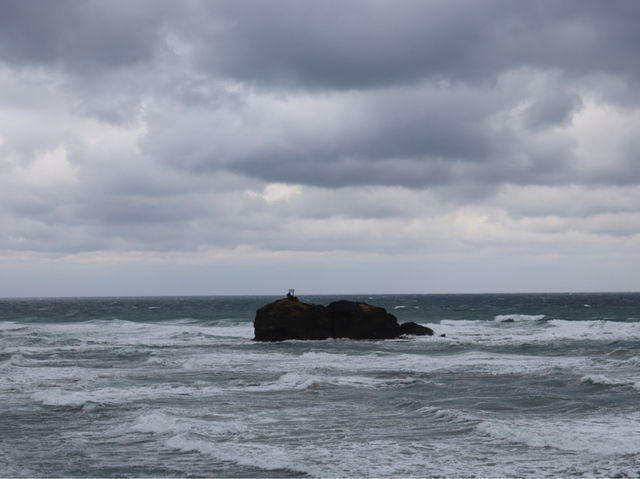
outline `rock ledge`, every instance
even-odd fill
[[[365,303],[343,300],[334,302],[326,306],[303,303],[291,294],[287,297],[263,306],[257,310],[254,322],[255,341],[281,341],[290,339],[305,340],[321,340],[333,338],[368,339],[372,340],[397,338],[403,335],[433,335],[433,330],[415,323],[398,324],[397,318],[382,308]]]

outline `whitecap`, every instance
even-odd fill
[[[40,391],[31,395],[33,399],[40,402],[45,405],[52,406],[62,406],[79,407],[90,401],[94,398],[93,394],[85,392],[77,391],[44,390],[46,391]]]
[[[522,314],[507,314],[503,315],[496,315],[494,318],[495,321],[500,322],[511,322],[532,321],[539,321],[547,317],[543,314],[534,315]]]
[[[0,386],[18,387],[25,392],[45,388],[53,384],[60,384],[62,383],[76,386],[81,385],[86,385],[88,381],[95,377],[97,373],[82,367],[22,367],[31,363],[34,361],[26,359],[21,354],[14,354],[10,360],[9,364],[3,366],[5,373],[0,378]]]
[[[313,367],[327,371],[342,371],[346,364],[350,372],[357,371],[364,371],[369,373],[380,372],[405,372],[409,374],[451,371],[469,371],[491,375],[520,374],[542,374],[552,370],[564,369],[569,370],[577,369],[584,370],[590,366],[590,362],[584,358],[553,356],[537,356],[497,353],[477,351],[471,351],[462,353],[443,356],[430,356],[419,354],[370,355],[352,356],[335,353],[327,353],[311,352],[303,354],[300,358],[300,366],[308,370]]]
[[[82,343],[82,348],[92,348],[98,345],[139,346],[159,347],[188,345],[193,346],[208,346],[219,337],[234,339],[239,338],[244,340],[253,338],[253,327],[251,323],[222,326],[207,326],[202,324],[179,320],[171,322],[153,323],[144,323],[115,319],[110,320],[93,320],[76,323],[48,323],[31,326],[35,333],[56,341],[71,338]],[[75,344],[72,349],[76,350]]]
[[[619,378],[613,378],[606,376],[602,374],[595,374],[591,375],[586,375],[581,378],[581,383],[586,383],[599,385],[614,386],[633,386],[636,382],[635,380]]]
[[[254,335],[254,331],[253,324],[250,323],[246,325],[218,326],[210,326],[206,328],[208,333],[214,336],[219,337],[234,337],[246,339],[253,339]]]
[[[152,362],[158,362],[161,364],[179,364],[182,368],[190,370],[199,370],[211,368],[226,368],[239,369],[248,368],[255,370],[278,371],[282,369],[282,365],[296,360],[296,356],[292,354],[280,353],[268,351],[258,352],[244,351],[241,353],[235,350],[231,351],[213,351],[187,357],[180,357],[172,359],[153,359]]]
[[[139,387],[117,388],[110,387],[85,390],[75,390],[60,388],[45,389],[34,392],[31,397],[45,405],[56,406],[68,406],[73,407],[82,406],[86,403],[91,402],[99,404],[119,404],[151,399],[185,397],[193,398],[218,394],[223,391],[216,386],[202,387],[196,387],[161,385],[146,387]]]
[[[444,422],[458,425],[461,424],[475,424],[479,422],[478,419],[461,411],[457,411],[449,409],[443,409],[431,406],[424,406],[416,411],[416,414],[425,416],[434,422]]]
[[[261,384],[250,384],[240,387],[229,388],[228,390],[236,391],[255,392],[262,392],[296,390],[303,390],[320,385],[329,385],[342,387],[365,388],[373,389],[375,388],[396,387],[406,385],[411,385],[417,382],[425,382],[424,380],[411,377],[378,378],[369,376],[349,375],[336,371],[329,374],[315,374],[308,372],[307,368],[302,368],[297,372],[288,372],[281,375],[276,381],[272,381]],[[320,368],[326,371],[329,368]]]
[[[515,443],[525,444],[535,448],[551,448],[564,451],[577,452],[584,452],[601,456],[611,456],[640,453],[640,412],[628,415],[610,415],[602,414],[577,418],[559,418],[555,419],[539,418],[513,418],[508,421],[492,420],[484,420],[476,426],[479,431],[493,437]]]
[[[541,333],[540,338],[544,340],[561,339],[569,339],[584,340],[582,339],[615,341],[622,340],[636,340],[640,339],[640,322],[632,323],[600,320],[582,321],[572,321],[555,319],[548,322],[550,328]]]
[[[225,436],[229,434],[237,434],[245,432],[248,429],[246,425],[237,420],[221,420],[204,419],[185,417],[180,417],[158,411],[152,411],[140,415],[131,426],[130,429],[137,432],[148,433],[163,435],[175,435],[187,433],[195,433],[210,436]]]
[[[10,351],[12,352],[6,351],[10,353],[13,352],[9,357],[4,360],[0,362],[0,368],[5,368],[11,366],[19,365],[25,362],[25,358],[22,353]]]
[[[438,324],[426,324],[439,334],[445,333],[447,342],[466,344],[511,345],[574,340],[619,341],[640,340],[640,322],[623,322],[599,320],[569,320],[551,319],[547,321],[525,320],[521,321],[515,321],[505,329],[504,321],[460,320],[443,320]],[[431,341],[435,338],[426,338]]]
[[[396,387],[406,385],[412,385],[418,383],[425,383],[429,381],[413,377],[395,378],[376,378],[365,376],[337,376],[326,378],[326,382],[333,385],[344,386],[368,388],[375,388]]]
[[[640,356],[633,356],[621,361],[626,365],[628,365],[634,367],[640,367]]]
[[[462,465],[456,463],[457,454],[451,455],[451,443],[445,443],[441,450],[437,450],[440,446],[431,444],[427,441],[409,441],[401,443],[392,440],[376,439],[364,441],[343,440],[335,441],[323,440],[274,445],[255,441],[248,442],[207,440],[187,434],[182,434],[171,437],[164,443],[166,447],[185,452],[197,452],[225,462],[272,471],[285,470],[306,474],[312,477],[422,477],[437,475],[448,477],[460,474]],[[466,454],[465,449],[461,449],[460,454]]]
[[[172,437],[165,442],[166,447],[184,452],[197,452],[210,455],[221,461],[228,461],[243,466],[254,467],[265,470],[290,470],[300,472],[307,472],[298,468],[296,460],[291,457],[291,452],[283,447],[254,443],[222,442],[201,439],[197,439],[186,433],[183,433]]]
[[[277,381],[264,384],[246,386],[240,389],[247,391],[272,391],[295,390],[303,390],[312,386],[318,382],[317,378],[310,375],[291,372],[282,375]]]
[[[157,412],[152,412],[139,416],[131,427],[133,431],[148,433],[164,434],[177,432],[184,430],[178,418]]]
[[[24,323],[19,323],[12,321],[0,321],[0,331],[8,331],[13,332],[20,331],[28,329],[28,325],[27,327]]]

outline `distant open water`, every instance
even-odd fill
[[[437,336],[383,341],[334,340],[264,344],[252,341],[254,311],[274,297],[235,297],[40,299],[0,300],[0,477],[340,477],[369,476],[469,477],[640,477],[640,294],[556,294],[552,295],[399,295],[347,297],[385,307],[401,321],[415,321],[433,328]],[[303,301],[327,304],[337,297],[301,296]]]

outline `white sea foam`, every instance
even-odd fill
[[[371,438],[365,441],[354,440],[352,435],[342,438],[319,435],[298,439],[295,435],[282,437],[276,442],[267,443],[253,435],[220,437],[205,434],[184,427],[185,422],[177,427],[167,426],[160,434],[170,437],[163,442],[164,446],[173,450],[203,454],[216,462],[223,462],[274,471],[281,470],[299,471],[314,477],[383,477],[464,476],[470,471],[481,477],[544,475],[558,477],[564,471],[574,471],[579,475],[592,475],[597,468],[605,473],[627,469],[620,457],[624,454],[636,454],[640,446],[635,423],[615,430],[607,429],[607,425],[612,419],[614,426],[622,425],[624,417],[604,417],[601,423],[596,416],[557,422],[543,418],[519,418],[516,423],[487,420],[482,421],[463,419],[470,427],[476,426],[476,433],[463,439],[443,436],[431,440],[428,435],[414,440],[407,438],[402,441]],[[456,413],[432,408],[429,412],[436,422],[439,415],[449,423]],[[500,460],[491,459],[500,447]],[[514,449],[504,442],[526,446]]]
[[[367,388],[380,388],[391,387],[395,388],[401,386],[428,382],[424,380],[412,377],[396,378],[374,378],[367,376],[336,376],[327,378],[327,382],[334,385]]]
[[[545,318],[544,314],[533,315],[521,314],[506,314],[504,315],[496,315],[494,320],[500,322],[511,322],[532,321],[539,321]]]
[[[72,339],[82,343],[81,347],[89,349],[104,345],[161,347],[185,345],[194,346],[198,345],[208,346],[219,337],[232,339],[239,338],[244,340],[253,338],[253,328],[251,323],[227,326],[207,326],[189,321],[180,321],[156,323],[144,323],[113,319],[115,320],[94,320],[75,323],[39,323],[30,326],[30,332],[39,336],[49,338],[54,341],[65,339]],[[75,350],[79,347],[75,345],[67,348]]]
[[[599,341],[640,340],[640,322],[622,322],[598,320],[584,321],[575,321],[552,319],[544,322],[538,321],[518,321],[505,327],[504,322],[496,321],[464,320],[444,320],[437,324],[429,324],[438,334],[445,333],[449,342],[468,344],[504,345],[562,341],[571,340],[595,340]]]
[[[431,406],[424,406],[417,410],[415,414],[428,417],[431,421],[438,422],[445,422],[452,425],[459,424],[467,424],[479,422],[477,418],[473,416],[460,411],[439,408]]]
[[[257,385],[251,385],[235,388],[231,388],[231,390],[240,390],[248,392],[299,390],[304,390],[319,385],[329,385],[359,388],[374,388],[395,387],[424,381],[412,377],[404,378],[387,378],[383,379],[365,376],[358,376],[339,374],[322,375],[320,374],[313,374],[302,372],[288,372],[283,374],[275,381]]]
[[[193,387],[181,386],[173,387],[169,385],[156,385],[147,387],[126,387],[120,388],[110,387],[81,390],[58,388],[43,389],[32,394],[31,397],[45,405],[56,406],[82,406],[86,403],[107,404],[120,404],[151,399],[207,396],[221,393],[221,389],[213,386],[207,387]]]
[[[26,358],[19,352],[14,349],[10,351],[5,350],[5,352],[12,355],[0,363],[0,368],[6,368],[24,363]]]
[[[538,448],[552,448],[564,451],[581,452],[603,456],[611,456],[640,453],[640,413],[634,413],[625,416],[601,414],[579,418],[571,418],[567,417],[550,419],[542,418],[523,418],[512,417],[508,421],[492,420],[486,420],[477,425],[477,430],[491,436],[515,443],[519,443]]]
[[[33,400],[40,401],[43,405],[53,406],[64,406],[79,407],[95,400],[96,398],[96,394],[91,392],[77,391],[65,391],[57,389],[59,390],[45,390],[37,392],[32,395]]]
[[[207,327],[208,334],[218,337],[235,337],[249,339],[253,339],[254,333],[253,324],[249,323],[245,325],[223,326],[211,326]]]
[[[0,376],[0,388],[8,388],[12,389],[19,388],[23,392],[27,393],[49,387],[62,384],[74,385],[75,387],[88,384],[86,383],[96,376],[97,372],[80,367],[33,367],[29,360],[24,359],[21,354],[14,354],[7,365],[3,366],[4,374]],[[25,363],[32,367],[24,367]]]
[[[341,368],[346,368],[350,371],[423,373],[453,371],[467,371],[492,375],[513,374],[542,374],[552,370],[587,370],[591,364],[588,359],[572,357],[552,356],[534,356],[473,351],[453,355],[437,356],[429,356],[421,354],[370,355],[354,356],[339,354],[312,352],[303,354],[300,359],[301,364],[307,364],[307,368],[313,367],[325,370],[341,371]]]
[[[297,373],[284,373],[277,381],[260,385],[248,386],[243,387],[242,390],[247,391],[270,391],[293,390],[301,390],[306,389],[316,384],[317,378],[308,375]]]
[[[481,477],[514,476],[516,471],[503,463],[488,465],[486,459],[474,458],[475,450],[467,445],[445,439],[397,442],[392,440],[378,439],[363,441],[354,441],[350,438],[339,441],[322,439],[300,442],[290,441],[276,445],[253,441],[248,442],[207,440],[187,434],[180,434],[170,438],[163,444],[167,447],[185,452],[197,452],[217,460],[270,471],[285,470],[305,473],[313,477],[446,477],[465,476],[473,466],[473,473]]]
[[[179,418],[158,412],[152,412],[144,414],[137,418],[135,422],[130,428],[134,431],[149,433],[165,434],[181,432],[186,429],[183,425],[183,423]]]
[[[236,435],[247,431],[248,427],[237,420],[230,419],[220,420],[185,417],[180,417],[157,411],[152,411],[140,415],[131,426],[130,429],[137,432],[158,434],[161,435],[175,435],[187,433],[193,433],[203,435],[210,437],[223,438],[229,434]]]
[[[76,323],[0,323],[0,396],[14,431],[30,413],[37,421],[45,408],[50,419],[63,421],[65,445],[61,452],[72,456],[77,445],[104,462],[105,468],[122,460],[117,454],[138,442],[158,452],[158,465],[190,475],[205,475],[207,465],[235,474],[251,475],[251,466],[269,470],[289,469],[317,477],[386,476],[494,476],[543,477],[637,475],[637,458],[640,454],[640,413],[627,414],[640,383],[635,343],[640,337],[640,326],[631,322],[536,320],[535,315],[500,315],[492,320],[448,321],[431,325],[437,335],[404,341],[354,342],[350,340],[272,344],[251,343],[252,323],[208,323],[186,320],[149,324],[124,321],[92,321]],[[584,400],[603,406],[596,411],[578,406],[571,412],[527,408],[530,403],[509,402],[511,409],[494,409],[501,399],[517,401],[508,390],[491,393],[487,385],[511,383],[518,394],[534,396],[543,406],[545,398],[567,397],[567,404],[580,403],[582,394],[594,394]],[[19,463],[0,450],[0,469]],[[49,447],[34,434],[27,439],[41,449]],[[469,394],[454,395],[452,388],[465,387]],[[484,398],[471,397],[479,383]],[[16,445],[14,455],[24,463],[24,455]],[[44,464],[51,455],[32,456]],[[486,375],[514,375],[494,380]],[[180,451],[191,451],[188,462]],[[36,468],[34,475],[47,474]]]
[[[629,386],[636,387],[640,382],[639,378],[614,378],[607,376],[603,374],[589,374],[591,375],[586,375],[581,378],[581,382],[586,383],[603,385],[610,386]]]
[[[245,351],[240,354],[234,350],[229,351],[219,350],[211,350],[203,353],[186,357],[175,358],[175,362],[185,369],[192,370],[199,370],[211,368],[222,369],[250,369],[260,371],[280,370],[283,363],[291,362],[295,364],[297,358],[294,354],[288,353],[280,353],[268,351],[255,352],[249,351]]]
[[[231,344],[252,339],[254,334],[252,323],[208,326],[191,322],[176,322],[152,324],[117,320],[97,320],[78,323],[44,324],[32,324],[26,333],[14,328],[15,324],[5,324],[12,334],[28,334],[43,337],[59,351],[69,351],[98,350],[107,346],[137,347],[208,346],[215,344]],[[496,316],[493,321],[469,320],[443,320],[437,324],[425,324],[437,333],[432,337],[417,337],[412,340],[429,344],[455,343],[492,345],[521,344],[529,342],[593,339],[598,340],[640,340],[640,322],[588,321],[570,321],[555,319],[543,321],[544,315],[505,314]],[[51,351],[51,346],[47,345],[29,346],[35,351]],[[447,335],[443,339],[440,334]]]
[[[0,321],[0,331],[7,332],[13,332],[28,329],[28,325],[27,327],[24,323],[19,323],[12,321]]]
[[[623,364],[633,367],[640,367],[640,356],[632,356],[622,361]]]
[[[167,447],[184,452],[198,452],[212,456],[219,460],[231,462],[239,465],[269,470],[296,470],[300,472],[307,472],[299,468],[296,459],[292,457],[291,452],[284,447],[264,444],[229,442],[219,442],[194,438],[187,433],[183,433],[172,437],[164,443]]]
[[[546,339],[551,340],[555,339],[600,340],[614,341],[623,340],[636,340],[640,339],[640,323],[633,323],[597,320],[591,321],[580,321],[553,320],[549,321],[551,328],[545,329],[540,339]]]

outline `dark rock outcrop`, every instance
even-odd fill
[[[414,322],[407,322],[400,325],[400,330],[402,334],[411,335],[425,335],[432,336],[434,333],[432,329],[418,324]]]
[[[261,307],[256,313],[254,324],[255,340],[264,341],[279,341],[287,339],[307,339],[320,340],[330,338],[333,329],[331,319],[324,306],[303,303],[293,297],[288,297]]]
[[[254,323],[255,341],[280,341],[289,339],[308,340],[321,340],[331,338],[370,339],[393,339],[405,334],[418,335],[433,335],[433,331],[429,328],[413,323],[398,324],[396,317],[389,313],[383,308],[367,304],[343,300],[334,302],[326,306],[303,303],[292,295],[261,307],[256,313]]]

